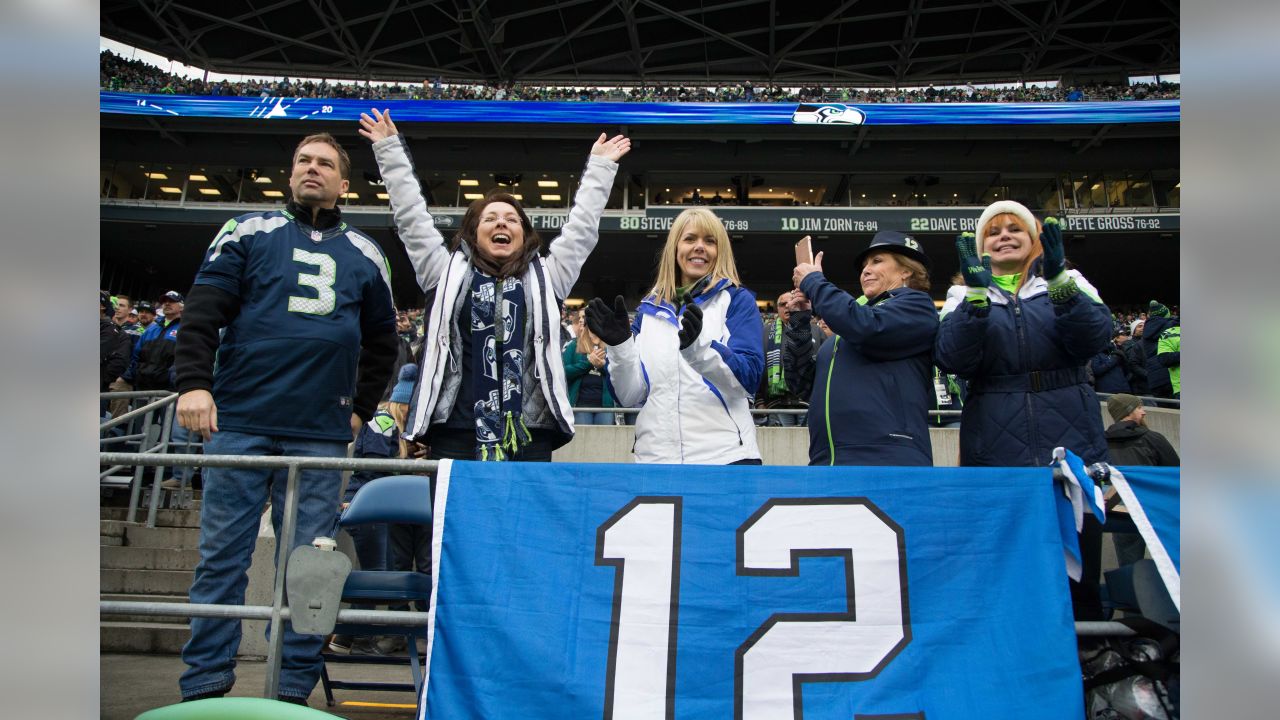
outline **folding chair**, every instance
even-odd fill
[[[359,488],[339,520],[340,526],[382,522],[431,525],[432,521],[430,480],[427,476],[405,475],[378,478]],[[413,683],[331,680],[327,671],[327,663],[398,664],[406,659],[398,656],[346,655],[324,652],[321,679],[327,705],[335,705],[332,689],[420,692],[422,684],[421,661],[415,641],[426,638],[426,627],[397,628],[381,625],[337,623],[333,633],[352,637],[367,636],[404,635]],[[350,573],[344,585],[342,600],[347,603],[406,605],[416,600],[424,607],[430,603],[431,582],[430,575],[415,571],[371,571],[357,570]]]

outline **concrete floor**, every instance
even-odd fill
[[[100,717],[104,720],[132,720],[139,714],[147,710],[179,702],[178,678],[186,667],[177,655],[104,654],[100,656]],[[353,720],[406,720],[414,717],[415,696],[411,693],[334,690],[336,706],[326,707],[322,688],[318,683],[309,700],[310,707]],[[407,662],[404,666],[385,666],[336,664],[329,667],[330,676],[336,679],[411,682],[411,676]],[[261,697],[265,682],[265,662],[241,659],[236,668],[237,682],[229,696]],[[390,704],[394,707],[367,707],[352,703]]]

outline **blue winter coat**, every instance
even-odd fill
[[[1105,349],[1093,357],[1089,362],[1094,378],[1094,386],[1097,392],[1108,393],[1131,393],[1131,387],[1125,373],[1125,366],[1127,362],[1120,350],[1113,346]]]
[[[937,311],[928,293],[904,287],[888,291],[863,305],[816,272],[805,277],[800,287],[835,335],[825,341],[818,351],[808,417],[811,465],[860,465],[929,466],[933,464],[927,414],[936,401],[932,380],[932,350],[938,328]]]
[[[1082,291],[1058,307],[1049,300],[1047,282],[1038,276],[1026,281],[1016,297],[995,286],[988,290],[989,308],[976,308],[966,300],[950,299],[944,309],[934,353],[938,366],[970,381],[960,428],[961,464],[965,466],[1047,466],[1054,448],[1062,445],[1090,463],[1107,460],[1107,449],[1098,398],[1086,379],[1084,364],[1109,344],[1112,326],[1109,312],[1091,285],[1075,270],[1069,271]]]

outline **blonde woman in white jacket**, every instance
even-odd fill
[[[389,195],[393,218],[423,291],[437,290],[427,318],[422,361],[404,437],[430,446],[432,458],[550,461],[552,451],[571,440],[574,430],[560,348],[560,302],[568,295],[599,236],[599,224],[620,160],[630,149],[629,138],[600,136],[591,149],[571,211],[555,242],[543,243],[516,197],[495,191],[470,205],[449,249],[429,213],[406,144],[386,111],[361,115],[361,134],[373,142],[374,154]]]
[[[635,461],[642,463],[698,464],[761,464],[761,459],[749,406],[764,368],[763,325],[753,292],[741,286],[727,233],[718,217],[707,208],[690,208],[675,218],[663,250],[655,283],[630,324],[622,296],[617,297],[612,308],[596,297],[587,308],[587,326],[607,344],[608,371],[615,397],[622,406],[641,408],[636,423]]]

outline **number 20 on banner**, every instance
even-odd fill
[[[737,576],[799,576],[799,557],[836,557],[844,559],[846,611],[833,613],[775,613],[746,638],[735,652],[735,720],[788,720],[801,717],[799,682],[846,682],[872,679],[909,644],[905,549],[902,529],[866,498],[830,498],[778,498],[767,501],[737,529]],[[615,568],[612,620],[604,703],[604,720],[667,720],[674,718],[682,497],[637,497],[597,528],[595,564]],[[666,628],[665,637],[654,637],[653,628]]]

